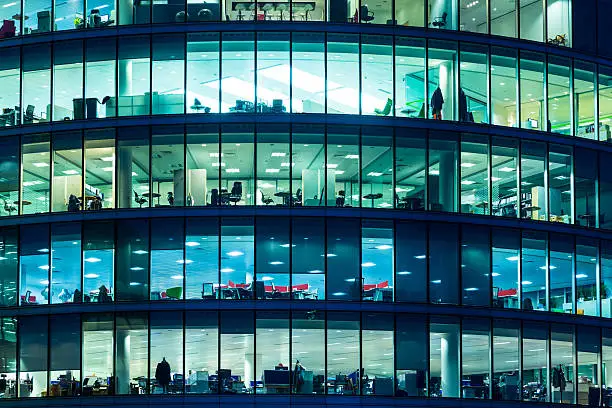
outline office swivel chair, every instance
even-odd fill
[[[11,204],[4,199],[2,199],[3,203],[4,209],[9,215],[12,215],[12,212],[17,211],[17,207],[15,205]]]
[[[431,24],[433,27],[442,28],[446,27],[447,21],[447,16],[448,16],[447,12],[443,12],[442,16],[440,17],[436,17]]]
[[[388,98],[386,104],[384,108],[382,109],[375,108],[375,113],[380,116],[387,116],[390,114],[393,103],[392,99],[390,98]]]
[[[15,21],[11,20],[3,20],[2,28],[1,26],[0,29],[0,38],[11,38],[16,36],[16,28]]]
[[[262,192],[261,191],[262,196],[261,201],[262,201],[264,205],[269,205],[274,203],[274,201],[271,197],[267,196]]]
[[[26,124],[32,124],[35,118],[34,117],[34,109],[35,109],[34,105],[28,105],[24,113],[23,123]]]
[[[372,21],[375,17],[374,18],[374,13],[370,11],[367,5],[362,5],[360,8],[360,13],[359,13],[361,21],[367,23]]]
[[[336,198],[336,207],[344,207],[345,203],[345,192],[344,190],[340,190],[338,193],[338,195]]]
[[[211,205],[213,206],[217,206],[220,204],[219,199],[219,193],[218,189],[212,189],[211,192]]]
[[[302,190],[301,188],[298,188],[295,195],[292,199],[292,205],[297,206],[301,206],[302,202],[303,195],[302,194]]]
[[[147,199],[138,195],[138,194],[135,190],[134,192],[135,197],[135,201],[138,205],[139,203],[140,208],[142,208],[142,205],[146,203],[147,203]]]
[[[242,183],[240,182],[234,182],[232,189],[229,196],[229,201],[234,203],[235,206],[242,198]]]
[[[214,284],[212,283],[203,283],[202,290],[202,299],[214,299],[216,298],[214,290]]]

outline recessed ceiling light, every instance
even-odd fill
[[[61,172],[64,174],[69,175],[75,175],[79,174],[77,170],[65,170]]]
[[[225,172],[230,173],[239,173],[240,171],[240,169],[236,168],[230,168],[225,170],[227,171]]]
[[[227,253],[228,256],[235,257],[239,256],[244,255],[244,253],[240,251],[231,251]]]
[[[35,162],[31,164],[34,164],[32,165],[39,168],[44,167],[49,167],[49,164],[48,163],[40,162]]]
[[[280,171],[280,169],[273,168],[269,168],[264,171],[267,173],[279,173]]]
[[[271,155],[271,157],[285,157],[286,155],[286,153],[282,152],[272,152]]]

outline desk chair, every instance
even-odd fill
[[[229,201],[234,203],[235,206],[242,198],[242,183],[240,182],[234,182],[229,198]]]
[[[0,38],[11,38],[16,36],[16,28],[15,21],[13,20],[8,20],[4,19],[3,22],[2,26],[0,29]]]
[[[435,17],[432,23],[431,24],[433,27],[442,28],[446,27],[448,14],[446,13],[448,12],[443,12],[442,16],[438,17]]]
[[[279,21],[283,21],[283,15],[285,10],[286,12],[287,8],[287,4],[283,3],[282,3],[277,6],[277,10],[280,11]]]
[[[261,201],[266,205],[274,204],[274,200],[271,197],[267,196],[262,192],[261,191],[262,196]]]
[[[216,298],[214,290],[214,284],[212,283],[203,283],[202,290],[202,299],[214,299]]]
[[[135,198],[135,202],[139,205],[141,209],[143,204],[147,203],[147,199],[143,197],[140,197],[136,191],[134,191]]]
[[[24,113],[23,122],[25,124],[31,124],[33,123],[35,118],[34,115],[34,109],[35,109],[34,105],[28,105]]]
[[[303,189],[299,188],[296,190],[296,194],[292,199],[292,204],[295,206],[301,206],[302,202],[302,190]]]
[[[313,11],[313,6],[310,4],[306,4],[304,7],[304,15],[305,21],[308,21],[309,15],[310,12]]]
[[[181,299],[182,295],[182,287],[171,287],[173,288],[168,288],[165,292],[168,298],[173,300],[177,300]]]
[[[11,204],[4,199],[2,199],[4,208],[5,211],[8,212],[9,216],[12,215],[12,212],[17,211],[17,207],[15,205]]]
[[[374,13],[370,11],[367,5],[362,5],[360,8],[359,17],[360,15],[360,20],[365,23],[368,23],[375,19],[374,14]]]
[[[379,116],[387,116],[390,114],[393,102],[391,98],[388,98],[386,104],[384,108],[382,109],[375,108],[375,113]]]

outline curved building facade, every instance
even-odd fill
[[[397,407],[612,406],[612,53],[607,22],[612,6],[603,0],[397,0],[365,3],[353,0],[273,1],[201,1],[0,0],[0,379],[0,405],[19,407],[152,406],[360,406]]]

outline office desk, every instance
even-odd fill
[[[221,299],[238,299],[236,300],[245,299],[250,299],[253,297],[251,291],[243,288],[221,288]]]

